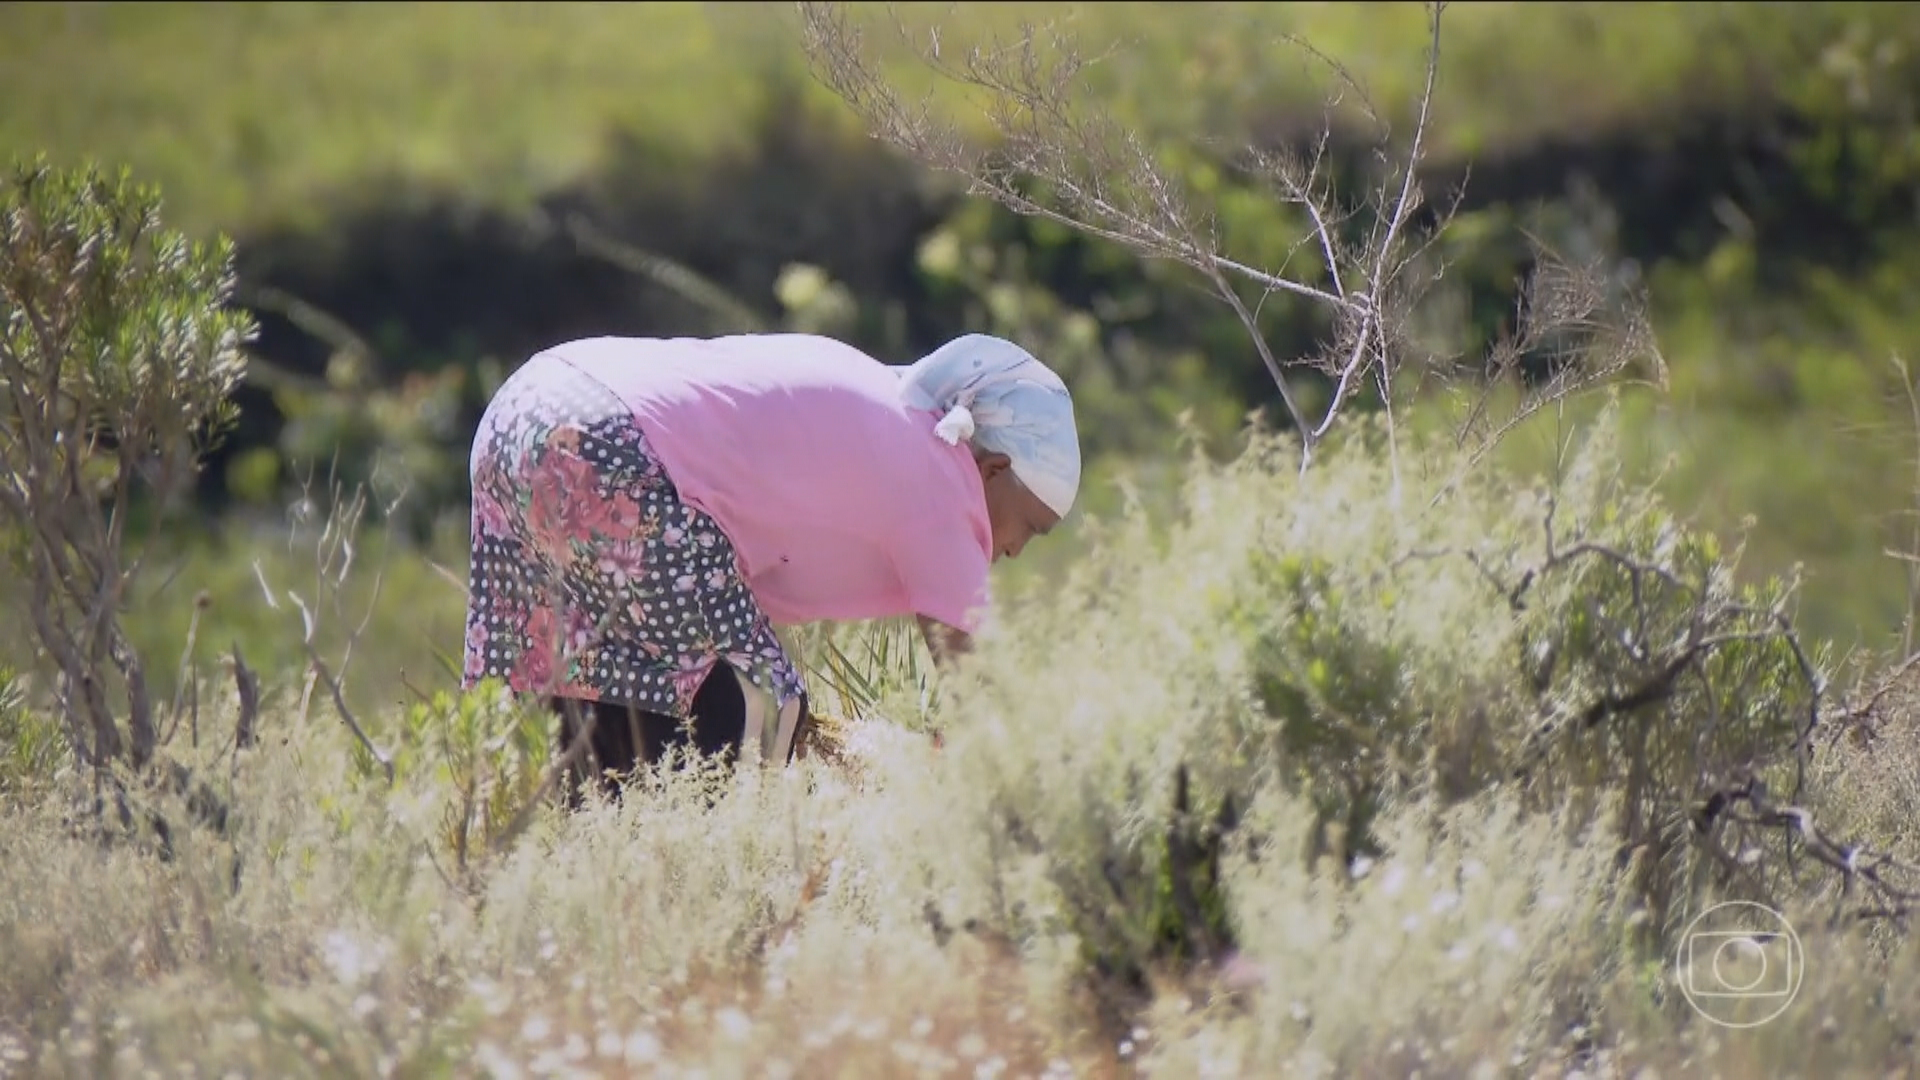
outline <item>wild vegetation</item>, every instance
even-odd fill
[[[262,530],[284,546],[284,508],[330,476],[400,503],[395,550],[426,547],[444,566],[461,557],[465,437],[490,386],[533,348],[560,337],[599,332],[708,333],[775,324],[825,329],[898,361],[959,330],[986,327],[1038,343],[1076,382],[1096,463],[1088,498],[1112,511],[1116,474],[1154,472],[1182,417],[1213,452],[1227,455],[1249,409],[1282,407],[1241,319],[1206,286],[1114,244],[972,199],[867,140],[857,118],[807,70],[790,5],[273,5],[17,5],[0,12],[0,137],[10,153],[125,162],[166,191],[172,219],[197,238],[223,228],[239,239],[236,298],[261,324],[236,426],[201,473],[202,516],[183,516],[155,550],[170,565],[128,630],[151,643],[179,640],[190,620],[171,590],[208,593],[203,642],[259,633],[250,565]],[[1645,299],[1667,363],[1668,393],[1624,399],[1622,453],[1693,521],[1721,533],[1747,529],[1749,573],[1807,575],[1799,613],[1809,633],[1847,647],[1886,648],[1906,618],[1910,566],[1884,554],[1912,546],[1912,412],[1896,360],[1910,359],[1912,122],[1920,23],[1884,4],[1455,4],[1432,110],[1428,205],[1464,194],[1434,255],[1448,268],[1423,307],[1436,354],[1481,357],[1519,302],[1514,287],[1540,243],[1577,266],[1601,260]],[[1293,210],[1212,152],[1314,146],[1332,84],[1325,65],[1281,40],[1295,34],[1346,68],[1393,131],[1408,131],[1424,70],[1418,4],[1211,5],[1202,16],[1144,4],[904,9],[912,27],[943,21],[949,36],[1010,30],[1022,17],[1059,29],[1083,45],[1089,94],[1162,148],[1163,171],[1212,198],[1222,243],[1268,268],[1288,262]],[[1323,159],[1333,190],[1358,198],[1369,190],[1373,125],[1349,92]],[[897,50],[881,57],[884,72],[973,135],[993,128],[967,95]],[[408,623],[356,689],[387,702],[436,669]],[[1324,327],[1308,303],[1277,296],[1253,308],[1276,357],[1312,351]],[[398,558],[388,578],[439,628],[456,600],[423,565]],[[1505,450],[1537,468],[1553,445],[1523,432]],[[1305,409],[1324,403],[1309,377],[1296,388]]]
[[[1819,408],[1871,387],[1912,391],[1899,358],[1846,359],[1834,341],[1900,341],[1894,247],[1782,271],[1766,231],[1627,273],[1596,212],[1444,199],[1465,160],[1514,153],[1556,126],[1637,123],[1680,87],[1701,110],[1816,109],[1838,79],[1858,106],[1794,145],[1846,193],[1743,205],[1751,222],[1849,207],[1872,236],[1877,181],[1858,176],[1901,99],[1911,18],[1816,4],[1767,22],[1734,5],[1670,5],[1641,16],[1714,30],[1726,53],[1662,53],[1586,7],[1331,5],[1301,17],[1310,42],[1254,42],[1254,6],[1211,5],[1219,26],[1153,13],[1154,49],[1107,53],[1130,16],[1081,14],[1036,34],[999,22],[807,4],[765,36],[667,4],[596,15],[691,45],[709,31],[746,50],[733,97],[675,91],[722,111],[763,63],[817,124],[766,137],[805,167],[771,182],[709,162],[709,195],[806,228],[771,242],[678,255],[667,180],[622,203],[619,179],[551,198],[538,189],[585,166],[586,128],[522,121],[483,91],[443,98],[559,153],[540,175],[457,182],[493,225],[402,232],[376,281],[321,287],[323,251],[377,242],[291,231],[318,176],[358,185],[362,158],[457,178],[474,162],[413,130],[297,140],[298,100],[211,93],[171,43],[216,33],[198,16],[136,8],[8,8],[15,25],[107,26],[127,83],[7,119],[6,138],[72,152],[76,118],[133,87],[173,87],[201,106],[183,125],[234,123],[260,171],[199,185],[193,161],[134,129],[109,155],[148,166],[132,174],[21,154],[0,195],[0,529],[19,611],[0,681],[0,1063],[29,1075],[657,1075],[1341,1075],[1887,1075],[1915,1054],[1916,704],[1897,531],[1865,519],[1911,484],[1834,475],[1827,450],[1789,435],[1892,407]],[[900,350],[961,321],[1031,337],[1075,380],[1096,461],[1070,545],[999,581],[1000,614],[966,668],[935,677],[905,626],[804,627],[792,636],[833,719],[823,752],[782,772],[662,771],[575,815],[553,807],[553,723],[491,687],[451,690],[466,541],[458,434],[474,400],[528,342],[610,326],[815,328]],[[455,51],[432,9],[239,6],[224,27],[292,87],[290,57],[378,39],[357,72],[426,71]],[[1703,482],[1751,494],[1709,458],[1654,471],[1645,443],[1664,426],[1738,436],[1780,498],[1809,489],[1858,592],[1794,574],[1796,523],[1744,526],[1697,503]],[[518,248],[517,271],[467,279],[480,297],[553,272],[524,305],[584,290],[557,313],[361,321],[382,286],[419,291],[436,260]],[[537,74],[582,11],[562,5],[551,23],[506,7],[472,21]],[[1764,903],[1794,933],[1748,954],[1705,953],[1699,932],[1780,928],[1700,919],[1718,901]],[[834,211],[888,185],[934,193],[872,212],[871,247],[841,256],[816,245]],[[1784,389],[1741,388],[1702,340],[1738,322]],[[1760,295],[1761,280],[1842,329],[1702,301]],[[1508,23],[1585,42],[1576,65],[1514,48]],[[1578,107],[1485,88],[1493,64],[1540,87],[1579,85]],[[817,179],[809,210],[768,212],[745,191]],[[730,130],[659,105],[658,147]],[[622,59],[596,31],[580,47],[581,88]],[[1264,81],[1234,77],[1266,50],[1302,65]],[[53,44],[3,77],[28,86],[64,53]],[[1716,981],[1787,996],[1700,997]],[[1877,632],[1836,632],[1869,608],[1887,616]],[[1829,49],[1822,72],[1790,62],[1812,41]],[[500,221],[547,232],[487,246]],[[910,290],[879,285],[901,264],[919,268]],[[1649,78],[1602,79],[1625,55]],[[1365,28],[1377,52],[1336,61]],[[630,317],[631,274],[656,284]],[[831,184],[870,165],[872,186]]]

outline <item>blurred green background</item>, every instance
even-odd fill
[[[262,605],[260,580],[316,589],[303,481],[361,483],[400,508],[361,539],[360,566],[390,559],[351,690],[369,702],[446,684],[461,635],[468,439],[490,389],[540,346],[589,334],[708,334],[777,326],[833,333],[899,363],[966,329],[1013,334],[1041,351],[1076,387],[1090,464],[1084,513],[1099,517],[1124,497],[1114,478],[1175,461],[1182,416],[1221,453],[1250,410],[1275,406],[1272,386],[1232,313],[1169,268],[971,199],[883,149],[807,71],[791,7],[782,4],[22,3],[0,6],[0,140],[9,152],[124,163],[164,188],[171,224],[239,239],[242,298],[265,326],[237,434],[209,463],[197,512],[155,539],[159,558],[134,606],[136,636],[160,658],[181,655],[197,594],[208,596],[192,648],[207,667],[238,640],[257,667],[299,665],[298,615]],[[1920,357],[1912,302],[1920,295],[1920,6],[1846,3],[1455,3],[1448,12],[1430,177],[1466,183],[1447,288],[1466,348],[1502,323],[1524,264],[1521,225],[1572,251],[1614,259],[1649,294],[1671,387],[1630,397],[1632,466],[1658,478],[1681,515],[1729,532],[1753,520],[1745,569],[1759,576],[1805,566],[1802,625],[1843,647],[1895,648],[1908,610],[1908,564],[1891,553],[1915,549],[1919,440],[1900,359]],[[1256,140],[1312,129],[1322,110],[1290,31],[1351,67],[1390,116],[1404,121],[1422,75],[1423,14],[1418,4],[910,4],[906,17],[974,32],[1049,18],[1093,49],[1120,46],[1093,74],[1120,114],[1158,138]],[[1224,229],[1238,249],[1276,255],[1290,237],[1287,212],[1253,192],[1221,192]],[[1071,529],[1004,572],[1011,584],[1045,574],[1080,543]],[[1312,331],[1301,310],[1275,302],[1263,317],[1282,355]],[[322,631],[335,648],[364,612],[370,572]]]

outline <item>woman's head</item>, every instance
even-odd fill
[[[952,443],[968,440],[979,466],[994,534],[995,556],[1016,556],[1032,537],[1049,531],[1070,511],[1080,480],[1080,454],[1070,393],[1057,375],[1019,346],[999,338],[977,334],[956,338],[903,371],[903,391],[909,404],[942,414],[935,432]]]

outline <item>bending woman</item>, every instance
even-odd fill
[[[790,761],[802,746],[808,710],[801,676],[775,634],[775,626],[914,615],[936,660],[966,652],[987,603],[989,565],[1053,529],[1073,505],[1081,460],[1070,395],[1055,373],[1010,341],[964,335],[906,368],[886,365],[848,345],[814,335],[768,334],[705,339],[594,338],[562,344],[535,355],[501,386],[482,417],[471,452],[472,539],[463,685],[497,677],[515,691],[547,698],[562,715],[562,748],[613,788],[621,774],[689,741],[702,752]]]

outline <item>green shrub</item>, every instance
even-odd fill
[[[370,734],[393,767],[392,783],[441,796],[435,851],[446,858],[450,867],[463,873],[509,839],[527,808],[548,793],[543,787],[556,735],[557,719],[549,712],[515,701],[501,684],[490,682],[465,693],[440,692],[404,707],[391,723],[377,725]],[[359,784],[386,782],[385,767],[368,745],[357,742],[350,747],[353,776]]]
[[[69,757],[65,732],[53,716],[29,708],[25,681],[15,672],[0,665],[0,800],[28,798],[42,791]]]
[[[1287,466],[1284,440],[1265,440],[1231,468],[1192,474],[1184,514],[1161,542],[1139,521],[1059,595],[1030,606],[986,652],[986,675],[946,719],[964,813],[937,847],[974,865],[943,872],[992,885],[941,918],[952,926],[974,919],[1019,937],[1072,941],[1092,971],[1137,987],[1173,959],[1224,956],[1238,938],[1235,877],[1220,860],[1270,843],[1241,819],[1251,808],[1283,797],[1310,811],[1295,858],[1309,868],[1329,854],[1340,875],[1396,854],[1377,832],[1381,822],[1495,797],[1520,812],[1620,815],[1606,841],[1632,857],[1631,903],[1649,909],[1656,946],[1709,881],[1686,826],[1691,812],[1718,787],[1757,774],[1791,790],[1796,742],[1824,681],[1775,614],[1787,592],[1738,589],[1716,539],[1679,528],[1648,494],[1621,478],[1605,426],[1557,482],[1526,485],[1507,477],[1482,478],[1427,508],[1451,458],[1436,444],[1402,444],[1403,459],[1432,469],[1394,502],[1382,443],[1359,434],[1303,479]]]
[[[119,615],[142,564],[130,541],[143,531],[135,516],[154,518],[188,486],[203,448],[237,417],[229,396],[244,375],[243,349],[255,330],[249,316],[225,307],[234,282],[229,241],[195,242],[162,226],[158,191],[93,167],[67,172],[36,159],[16,163],[0,197],[0,305],[6,315],[0,351],[0,522],[21,533],[14,570],[30,584],[34,635],[57,674],[75,746],[96,767],[123,759],[144,767],[154,755],[159,735],[143,657],[124,634]]]
[[[702,770],[639,778],[618,805],[508,812],[548,763],[550,720],[500,701],[494,686],[363,717],[386,771],[343,724],[306,721],[272,675],[262,697],[261,740],[232,763],[233,828],[179,837],[170,861],[69,837],[53,804],[28,804],[0,837],[0,1046],[44,1075],[134,1075],[184,1062],[205,1070],[295,1075],[646,1069],[896,1075],[918,1069],[1239,1074],[1529,1073],[1598,1065],[1751,1074],[1758,1059],[1814,1075],[1881,1074],[1920,1025],[1909,993],[1920,974],[1905,938],[1879,943],[1824,921],[1817,879],[1774,880],[1769,896],[1801,929],[1808,969],[1793,1010],[1749,1037],[1713,1040],[1674,994],[1673,952],[1651,949],[1645,855],[1621,857],[1635,825],[1686,806],[1709,779],[1680,775],[1678,762],[1766,764],[1807,703],[1795,659],[1770,640],[1733,642],[1703,663],[1705,683],[1581,736],[1539,741],[1539,718],[1570,714],[1639,677],[1660,656],[1620,652],[1595,630],[1631,611],[1632,582],[1616,561],[1574,555],[1574,544],[1604,544],[1680,575],[1715,569],[1706,598],[1641,583],[1652,621],[1720,611],[1723,636],[1758,633],[1737,605],[1776,598],[1722,587],[1733,560],[1707,537],[1669,528],[1658,505],[1621,480],[1604,426],[1559,475],[1529,483],[1488,471],[1429,507],[1458,460],[1436,442],[1403,442],[1403,489],[1367,429],[1356,427],[1305,478],[1273,437],[1224,467],[1196,459],[1175,515],[1142,506],[1080,521],[1090,551],[1055,589],[1014,599],[958,675],[930,678],[896,627],[800,637],[817,674],[864,634],[847,758],[740,776]],[[1916,740],[1888,722],[1880,750],[1830,746],[1814,758],[1809,793],[1834,832],[1913,856],[1897,778]],[[1749,886],[1672,875],[1676,910]],[[1522,679],[1538,667],[1533,641],[1558,641],[1559,663],[1544,691]],[[226,725],[232,693],[209,696],[206,724]],[[1549,564],[1543,525],[1549,493],[1560,563]],[[1827,1015],[1853,1040],[1821,1037]]]
[[[1306,790],[1325,821],[1339,825],[1343,860],[1377,852],[1369,824],[1382,802],[1425,790],[1449,801],[1517,785],[1537,807],[1610,793],[1624,799],[1621,847],[1665,864],[1691,865],[1685,825],[1694,805],[1722,786],[1756,774],[1791,788],[1797,739],[1812,728],[1825,680],[1784,615],[1792,591],[1781,581],[1746,587],[1736,581],[1738,553],[1724,551],[1718,537],[1681,525],[1645,487],[1628,482],[1604,440],[1573,460],[1561,485],[1480,486],[1473,497],[1442,503],[1443,511],[1480,523],[1472,541],[1428,541],[1381,523],[1380,540],[1360,549],[1263,552],[1235,620],[1254,629],[1254,676],[1265,715],[1283,760],[1304,765]],[[1684,888],[1660,875],[1645,880],[1645,899],[1662,915]]]

